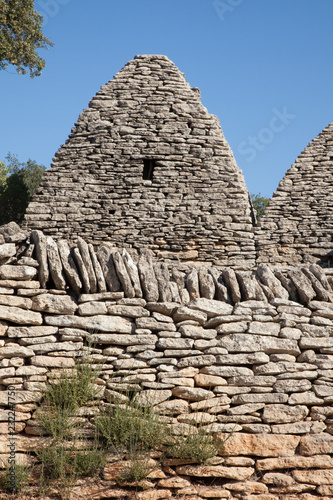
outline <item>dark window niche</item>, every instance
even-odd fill
[[[156,165],[155,160],[149,159],[145,159],[144,161],[143,176],[143,180],[152,180],[153,178],[153,173],[155,166]]]

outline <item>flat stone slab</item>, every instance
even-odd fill
[[[52,326],[65,327],[80,328],[91,331],[92,334],[96,330],[98,331],[114,333],[131,333],[133,329],[133,325],[131,321],[121,317],[115,316],[107,316],[99,315],[87,317],[81,317],[64,315],[62,316],[45,316],[45,323]]]
[[[17,323],[23,325],[42,325],[43,321],[41,314],[37,312],[29,311],[16,307],[6,306],[0,306],[0,319],[9,321],[10,322]]]

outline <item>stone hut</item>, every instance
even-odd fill
[[[27,210],[25,225],[31,229],[40,229],[57,239],[66,238],[74,242],[79,235],[95,245],[108,241],[117,247],[153,249],[156,257],[167,259],[196,260],[203,262],[250,268],[255,263],[255,252],[251,208],[243,176],[236,164],[233,154],[223,134],[216,116],[209,114],[201,102],[199,89],[190,87],[181,71],[164,55],[141,55],[126,64],[124,68],[94,96],[89,105],[80,115],[67,141],[57,152],[51,168],[45,174],[37,194]]]
[[[256,234],[256,240],[259,262],[287,265],[291,265],[315,262],[330,267],[333,261],[333,123],[331,123],[301,153],[280,183],[261,219]]]

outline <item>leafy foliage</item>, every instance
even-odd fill
[[[45,48],[54,44],[42,34],[42,25],[43,17],[34,10],[34,4],[33,0],[0,0],[0,69],[6,69],[10,63],[15,66],[19,74],[26,74],[28,69],[31,78],[40,75],[45,65],[45,60],[39,56],[36,49]]]
[[[270,199],[263,196],[262,196],[260,192],[257,194],[251,193],[250,197],[254,208],[256,212],[256,215],[257,221],[261,218],[267,205],[268,205]]]
[[[6,158],[7,164],[4,162],[0,162],[0,225],[13,221],[20,223],[23,219],[27,207],[33,196],[37,190],[44,172],[47,169],[42,165],[38,165],[35,161],[29,160],[24,163],[20,163],[15,155],[9,153]]]

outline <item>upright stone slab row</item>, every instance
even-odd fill
[[[80,481],[74,488],[75,497],[134,499],[145,500],[171,498],[197,499],[218,498],[257,500],[326,500],[333,495],[333,313],[331,270],[312,265],[299,268],[273,268],[262,263],[255,271],[241,271],[218,267],[174,265],[156,262],[148,249],[136,261],[125,251],[113,251],[104,244],[96,251],[80,237],[75,247],[54,240],[38,230],[26,235],[13,223],[0,228],[0,422],[0,463],[4,466],[8,457],[8,424],[9,412],[7,387],[15,390],[16,436],[15,444],[17,463],[24,463],[39,446],[41,430],[36,419],[36,406],[46,382],[62,374],[64,369],[73,367],[92,342],[91,359],[101,367],[97,382],[98,396],[107,404],[112,404],[116,396],[126,401],[128,390],[136,391],[136,402],[143,406],[149,403],[163,416],[176,433],[200,424],[222,443],[217,456],[204,466],[185,461],[167,459],[160,465],[153,459],[150,464],[154,471],[145,486],[148,490],[133,494],[124,486],[118,486],[114,480],[127,462],[108,463],[104,469],[102,483]],[[79,410],[85,437],[94,436],[94,416],[99,406],[97,402]]]
[[[209,114],[201,103],[199,90],[190,86],[176,66],[164,55],[142,55],[129,62],[110,82],[104,85],[81,114],[69,138],[56,154],[52,167],[44,175],[38,193],[28,207],[24,222],[29,228],[42,230],[56,239],[65,238],[74,241],[80,236],[94,244],[110,240],[116,247],[151,248],[157,256],[168,259],[195,260],[211,262],[221,265],[253,266],[255,257],[253,231],[248,192],[241,172],[225,139],[216,116]]]
[[[256,233],[256,242],[258,253],[258,262],[288,265],[316,262],[331,268],[333,261],[333,122],[311,142],[299,156],[280,183],[259,223]]]

